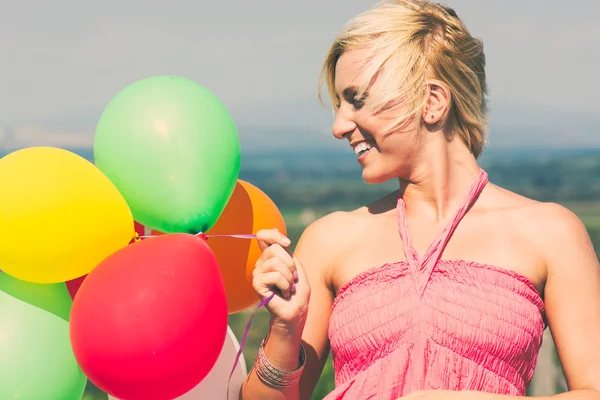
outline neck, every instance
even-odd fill
[[[407,179],[400,179],[400,190],[407,209],[411,209],[417,213],[425,215],[439,223],[445,220],[448,216],[453,214],[465,197],[471,186],[479,174],[481,169],[476,160],[459,138],[455,138],[449,144],[445,139],[438,141],[440,143],[430,143],[419,157],[420,161]]]

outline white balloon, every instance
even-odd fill
[[[226,340],[220,355],[217,361],[207,376],[194,388],[185,394],[172,400],[194,400],[211,399],[218,400],[227,398],[227,388],[230,374],[238,351],[240,347],[239,342],[232,331],[228,326],[228,332]],[[229,398],[226,400],[238,400],[242,384],[247,375],[246,363],[242,353],[237,365],[232,375],[229,385]],[[120,400],[109,395],[107,400]]]

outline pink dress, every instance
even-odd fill
[[[411,244],[403,199],[399,197],[397,210],[400,235],[403,240],[407,261],[386,264],[363,272],[346,284],[335,299],[330,320],[329,337],[333,356],[336,389],[324,399],[393,400],[416,390],[472,390],[523,396],[532,377],[545,326],[544,306],[541,296],[528,279],[512,271],[489,265],[461,260],[440,260],[440,256],[454,229],[488,182],[487,174],[482,170],[455,217],[430,246],[424,257],[420,258]]]

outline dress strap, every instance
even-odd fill
[[[412,243],[408,227],[408,223],[406,213],[406,207],[403,198],[399,195],[397,211],[399,232],[402,238],[405,251],[405,255],[420,296],[424,294],[425,290],[436,265],[440,258],[452,234],[462,219],[488,182],[488,174],[481,168],[478,177],[472,185],[462,204],[456,212],[453,219],[445,226],[444,230],[440,233],[429,247],[423,258],[420,258]]]

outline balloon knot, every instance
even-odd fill
[[[138,242],[142,240],[141,239],[140,236],[138,232],[136,232],[135,231],[134,236],[133,238],[134,242]]]
[[[197,236],[202,239],[206,241],[207,241],[208,238],[207,235],[202,232],[200,232],[195,236]]]

